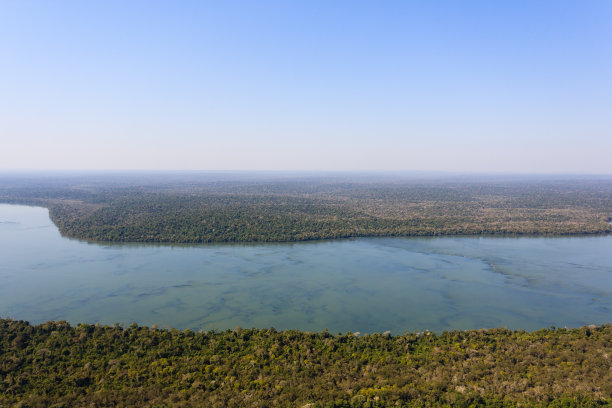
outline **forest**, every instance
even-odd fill
[[[222,331],[183,331],[131,325],[70,324],[64,321],[36,324],[0,317],[0,407],[133,407],[293,407],[312,408],[476,406],[557,407],[595,407],[612,405],[612,325],[575,328],[551,328],[530,332],[502,328],[459,331],[405,333],[401,335],[287,331],[270,328],[239,328]],[[64,236],[94,241],[155,242],[177,243],[290,241],[375,236],[606,234],[612,232],[612,180],[603,178],[521,178],[441,179],[427,178],[328,176],[160,175],[71,175],[55,176],[0,174],[0,202],[44,206]]]
[[[242,329],[202,332],[167,330],[132,325],[128,327],[83,324],[72,326],[65,322],[49,322],[35,326],[23,321],[0,318],[0,406],[33,407],[102,406],[261,407],[405,407],[450,406],[594,407],[612,404],[612,325],[592,326],[575,329],[553,328],[532,332],[489,329],[435,333],[425,332],[394,336],[379,333],[370,335],[317,333],[268,329]]]
[[[37,205],[49,208],[51,218],[64,236],[93,241],[193,243],[219,242],[276,242],[383,236],[494,235],[534,235],[602,234],[612,232],[612,179],[598,178],[466,178],[449,179],[379,176],[282,176],[211,175],[207,173],[183,175],[97,175],[53,177],[0,175],[0,202]]]

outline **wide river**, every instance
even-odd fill
[[[501,327],[531,330],[549,326],[572,327],[612,322],[612,236],[560,238],[491,238],[487,237],[403,238],[386,238],[261,245],[199,245],[195,246],[94,244],[61,237],[45,208],[0,204],[0,316],[40,323],[49,320],[111,324],[115,322],[199,330],[252,327],[340,332],[393,332]]]

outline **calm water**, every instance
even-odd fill
[[[573,327],[612,321],[612,237],[564,238],[506,238],[364,239],[292,244],[179,246],[93,244],[62,238],[43,208],[0,204],[0,316],[26,320],[36,323],[52,320],[112,324],[116,322],[198,329],[249,327],[293,328],[314,331],[328,329],[333,332],[359,331],[364,332],[462,329],[504,326],[510,328],[536,329],[553,325]]]

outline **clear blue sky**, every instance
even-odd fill
[[[48,1],[8,0],[0,3],[0,169],[170,169],[193,170],[410,170],[570,173],[612,173],[612,1],[217,1]]]

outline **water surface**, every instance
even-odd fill
[[[0,316],[40,323],[49,320],[111,324],[115,322],[208,330],[241,327],[269,327],[318,331],[326,328],[333,332],[359,331],[363,332],[467,329],[487,327],[503,327],[531,330],[549,326],[572,327],[612,321],[612,237],[534,238],[447,237],[441,238],[384,238],[285,244],[180,246],[95,244],[62,238],[44,208],[0,204]]]

